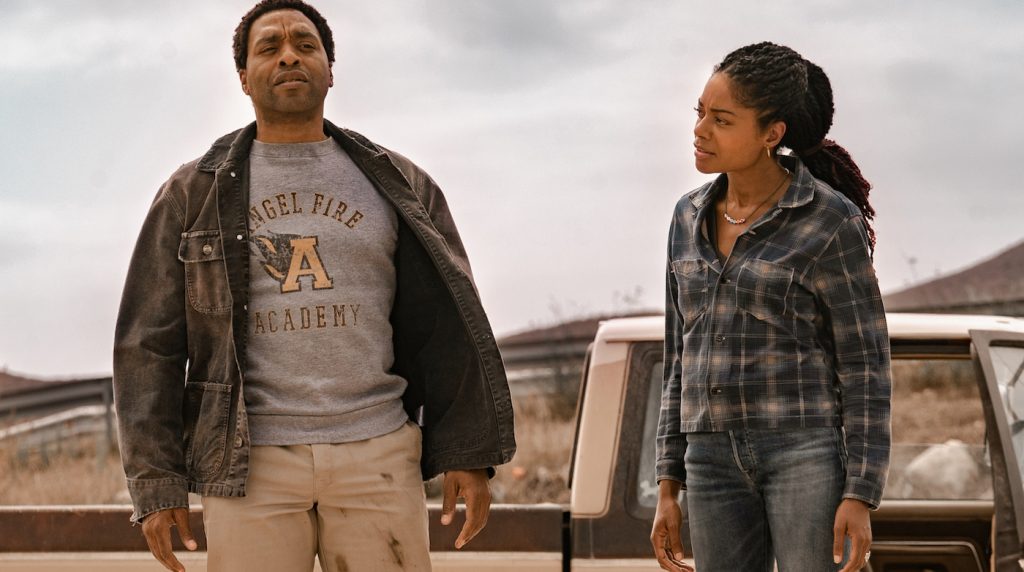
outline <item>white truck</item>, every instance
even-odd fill
[[[1013,317],[889,314],[894,380],[892,465],[886,496],[873,518],[874,543],[868,569],[872,572],[959,572],[1024,570],[1024,488],[1021,475],[1024,453],[1024,320]],[[663,318],[613,319],[602,324],[588,354],[578,408],[569,505],[494,505],[487,528],[461,552],[452,548],[459,523],[445,529],[438,525],[439,507],[431,506],[431,555],[435,571],[658,571],[648,540],[655,508],[654,449],[663,365]],[[130,507],[4,507],[0,509],[0,571],[15,572],[62,570],[163,570],[146,551],[141,535],[127,524]],[[179,547],[176,551],[190,572],[206,570],[204,552],[187,553]],[[193,516],[193,531],[203,532],[198,506]],[[688,528],[685,521],[681,538],[688,551]]]

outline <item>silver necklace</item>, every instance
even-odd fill
[[[751,212],[747,217],[739,218],[735,218],[729,215],[727,211],[727,199],[726,201],[726,205],[723,206],[723,216],[728,223],[735,225],[740,225],[746,223],[749,217],[755,213],[772,198],[789,178],[790,172],[787,168],[783,167],[785,172],[783,178],[775,189],[759,204]]]

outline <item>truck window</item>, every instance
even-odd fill
[[[892,410],[892,446],[889,477],[884,495],[885,499],[925,499],[970,500],[992,498],[991,472],[985,446],[985,423],[979,394],[976,369],[971,359],[929,358],[902,359],[895,353],[892,362],[893,387]]]
[[[638,506],[648,508],[655,508],[657,504],[657,497],[658,487],[656,482],[655,465],[657,426],[660,413],[661,394],[663,373],[663,361],[655,362],[647,374],[648,384],[648,393],[643,424],[643,436],[636,482],[637,483],[636,498]]]
[[[884,499],[921,499],[972,500],[992,498],[991,473],[985,446],[985,425],[973,362],[966,356],[955,359],[949,357],[903,358],[897,354],[893,355],[892,446],[890,470]],[[657,485],[655,479],[655,444],[660,407],[663,363],[659,361],[648,372],[648,393],[643,424],[643,437],[636,482],[636,505],[653,509],[657,502]],[[1020,427],[1024,429],[1024,379],[1018,378],[1019,409]],[[1005,350],[1022,354],[1006,361],[1019,367],[1024,356],[1024,350],[1017,348],[993,348],[994,352]],[[1020,460],[1024,458],[1024,437],[1015,442]],[[1008,365],[1000,378],[1011,379],[1013,372]]]
[[[992,345],[989,349],[989,354],[1003,404],[1003,409],[1002,413],[1006,418],[1018,463],[1022,472],[1024,472],[1024,348],[1014,346]]]

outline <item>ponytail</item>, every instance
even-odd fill
[[[797,155],[813,175],[844,195],[859,208],[865,219],[872,253],[876,242],[876,235],[869,221],[873,220],[875,212],[869,201],[868,196],[872,186],[863,176],[859,168],[845,149],[834,141],[829,139],[823,139],[818,145],[802,152],[796,151]]]

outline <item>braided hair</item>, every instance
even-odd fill
[[[768,41],[741,47],[727,55],[722,62],[715,66],[714,71],[724,73],[733,83],[735,96],[740,103],[757,111],[760,125],[764,127],[776,121],[785,122],[786,130],[780,144],[794,151],[815,177],[825,182],[851,200],[864,215],[872,252],[875,244],[875,233],[869,222],[876,214],[867,197],[871,187],[847,151],[834,141],[825,138],[833,122],[834,109],[832,89],[828,78],[821,67],[805,59],[792,49]]]

